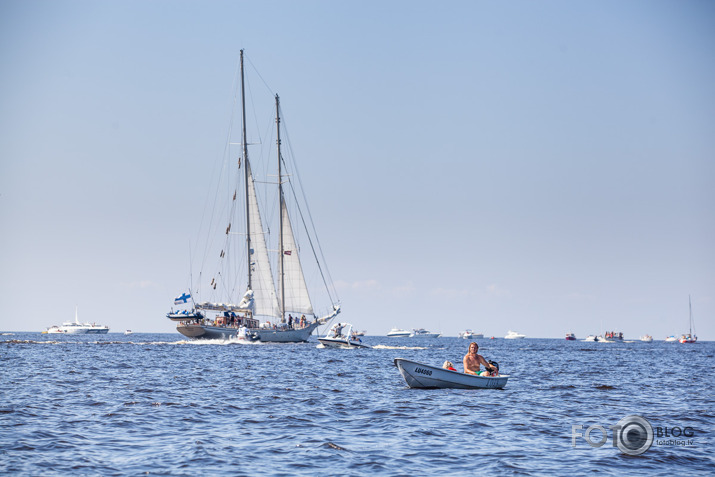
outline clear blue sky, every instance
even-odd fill
[[[0,330],[38,331],[71,318],[78,303],[81,319],[107,324],[114,330],[172,332],[175,328],[163,316],[187,282],[188,249],[204,205],[213,165],[223,150],[238,52],[243,47],[272,90],[279,93],[330,271],[338,286],[346,320],[371,334],[385,334],[392,326],[429,328],[453,335],[465,327],[502,337],[510,328],[534,337],[561,337],[569,330],[581,337],[613,328],[633,338],[649,332],[657,339],[687,331],[689,293],[700,339],[715,340],[715,3],[707,1],[465,2],[389,1],[4,1],[0,3],[0,265]]]

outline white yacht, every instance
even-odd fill
[[[387,335],[389,337],[409,337],[411,333],[409,331],[401,329],[395,328],[394,328],[389,331]]]
[[[73,322],[66,322],[59,326],[56,325],[49,328],[42,333],[55,334],[105,334],[109,331],[109,327],[92,323],[80,323],[78,319],[78,311],[76,306],[75,321]]]
[[[471,330],[472,329],[468,329],[459,333],[458,337],[464,339],[480,339],[484,338],[484,337],[483,333],[476,333]]]
[[[522,339],[526,337],[526,335],[516,332],[509,330],[507,336],[506,334],[505,339]]]
[[[429,331],[422,328],[420,329],[413,329],[413,332],[408,336],[411,337],[434,338],[436,338],[441,337],[442,333],[434,333]]]

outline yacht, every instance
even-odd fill
[[[647,334],[640,337],[640,340],[644,342],[652,342],[653,340],[652,336]]]
[[[526,335],[516,332],[509,330],[507,336],[506,334],[505,339],[522,339],[526,337]]]
[[[92,323],[80,323],[78,319],[78,312],[76,307],[75,322],[64,322],[61,326],[55,325],[48,328],[42,333],[55,334],[105,334],[109,332],[109,327]]]
[[[575,334],[573,333],[567,333],[565,339],[568,340],[576,340]]]
[[[411,333],[409,331],[401,329],[395,328],[394,328],[389,331],[387,335],[389,337],[409,337]]]
[[[436,338],[440,337],[442,333],[434,333],[424,329],[413,329],[413,332],[408,336],[411,337]]]

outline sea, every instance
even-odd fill
[[[511,376],[503,390],[409,389],[393,362],[397,356],[437,366],[450,359],[459,369],[470,342],[455,337],[411,338],[363,337],[371,349],[322,349],[316,339],[301,344],[245,344],[234,342],[188,341],[177,333],[164,334],[48,335],[16,332],[0,334],[0,473],[7,475],[161,475],[171,476],[310,475],[713,475],[715,471],[713,432],[715,422],[714,341],[689,344],[632,341],[607,343],[545,339],[478,339],[480,355],[499,363],[501,373]],[[652,432],[642,445],[622,433],[635,424]],[[620,450],[624,439],[637,447],[638,455]]]

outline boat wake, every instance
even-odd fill
[[[377,345],[372,347],[374,348],[373,349],[396,350],[421,350],[430,349],[427,347],[420,347],[398,346],[391,346],[381,345]]]

